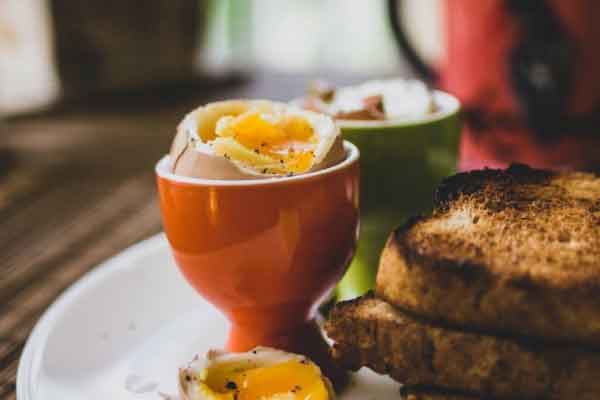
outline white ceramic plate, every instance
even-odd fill
[[[163,235],[157,235],[130,248],[99,266],[68,289],[47,311],[37,324],[28,341],[20,360],[17,381],[17,400],[132,400],[161,399],[160,393],[171,395],[176,393],[176,376],[178,367],[183,365],[196,354],[204,354],[210,348],[218,348],[224,345],[228,322],[210,305],[204,301],[191,289],[180,275],[172,260],[166,240]],[[364,369],[353,376],[353,381],[348,390],[340,396],[342,400],[383,399],[399,398],[399,384]]]

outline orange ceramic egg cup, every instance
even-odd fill
[[[353,255],[357,241],[359,180],[358,151],[351,143],[345,143],[346,159],[337,165],[317,172],[291,177],[250,180],[208,180],[183,177],[171,174],[168,156],[160,161],[156,168],[163,223],[175,260],[186,279],[198,292],[222,311],[232,324],[227,346],[228,351],[246,351],[258,345],[269,346],[307,354],[312,351],[307,347],[319,346],[313,321],[317,308],[344,273]]]

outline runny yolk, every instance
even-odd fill
[[[313,400],[328,400],[329,396],[327,388],[317,367],[309,363],[296,360],[292,360],[271,366],[238,371],[234,369],[224,373],[217,371],[208,374],[206,382],[213,392],[219,394],[214,399],[222,399],[253,400],[262,399],[267,400],[276,399]]]
[[[265,172],[278,174],[287,173],[300,173],[308,171],[312,167],[315,156],[314,150],[318,141],[318,137],[310,123],[303,117],[290,115],[282,116],[272,122],[257,112],[249,112],[236,117],[228,117],[217,131],[217,139],[214,147],[217,154],[228,157]]]

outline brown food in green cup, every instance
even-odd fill
[[[344,139],[353,143],[359,148],[361,155],[361,210],[360,235],[356,254],[347,272],[337,288],[337,300],[344,300],[358,296],[373,288],[381,251],[390,232],[410,216],[427,211],[431,207],[433,190],[443,178],[454,173],[456,169],[461,126],[459,116],[460,102],[452,95],[439,91],[431,91],[431,98],[434,108],[425,115],[404,118],[359,120],[337,119]]]

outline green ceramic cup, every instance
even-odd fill
[[[460,102],[454,97],[444,92],[434,91],[434,99],[440,110],[426,118],[412,121],[338,121],[343,137],[356,145],[360,149],[361,179],[361,222],[359,242],[355,257],[349,269],[337,288],[337,300],[344,300],[358,296],[373,288],[381,251],[390,232],[409,216],[428,211],[431,207],[433,191],[442,178],[454,173],[457,164],[458,148],[461,126],[459,116]]]

